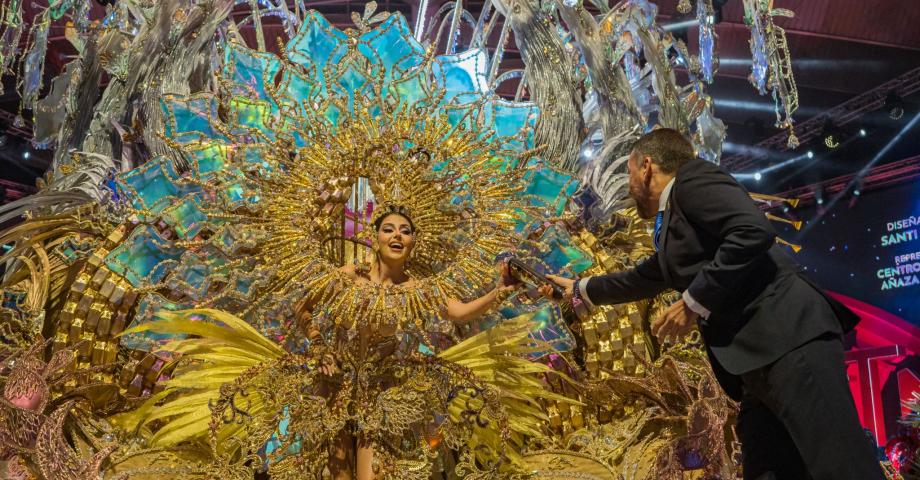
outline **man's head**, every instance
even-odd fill
[[[653,218],[657,212],[660,195],[667,184],[675,175],[679,167],[695,157],[693,146],[685,137],[676,130],[665,128],[660,128],[643,135],[634,145],[627,163],[629,175],[629,196],[634,199],[640,217],[647,219]]]

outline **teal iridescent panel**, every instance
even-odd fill
[[[201,207],[201,201],[198,196],[193,194],[185,197],[162,211],[161,217],[164,222],[171,226],[180,238],[187,240],[194,238],[210,220]]]
[[[420,65],[425,54],[424,47],[416,41],[403,15],[392,15],[371,31],[361,36],[361,40],[368,44],[360,44],[359,49],[363,55],[374,61],[382,64],[386,70],[385,77],[387,81],[395,76],[393,70],[405,71],[413,67]]]
[[[593,264],[592,256],[575,246],[569,233],[554,226],[546,228],[540,241],[546,248],[540,255],[541,260],[554,272],[569,271],[578,274],[590,268]]]
[[[229,114],[230,123],[236,127],[232,130],[234,134],[244,134],[249,133],[249,129],[254,129],[259,131],[269,139],[274,139],[275,133],[272,108],[269,102],[260,100],[253,100],[240,97],[236,97],[227,102]]]
[[[249,238],[241,231],[231,224],[224,224],[218,230],[209,240],[210,245],[211,245],[228,255],[234,255],[240,248],[254,248],[255,246],[253,239]]]
[[[300,452],[302,447],[299,439],[292,443],[289,437],[288,429],[291,420],[289,411],[289,407],[285,406],[282,411],[282,415],[276,430],[264,445],[264,455],[269,456],[274,456],[274,458],[283,458],[280,452],[276,452],[283,444],[280,438],[284,438],[286,442],[291,442],[284,454],[285,455],[295,455]]]
[[[314,67],[318,79],[323,79],[323,68],[328,64],[334,64],[341,60],[346,50],[344,43],[347,39],[346,35],[334,27],[318,12],[310,11],[295,36],[288,43],[285,50],[289,59],[297,63],[310,67]]]
[[[159,283],[176,263],[182,253],[181,249],[176,247],[169,241],[161,236],[154,227],[147,225],[140,225],[132,231],[131,236],[106,256],[105,262],[109,269],[123,276],[135,287],[139,287]]]
[[[231,90],[232,94],[246,96],[252,98],[266,99],[270,98],[265,85],[272,81],[280,68],[280,63],[276,55],[266,52],[258,52],[241,45],[232,42],[226,44],[224,64],[224,78],[229,80],[232,86]]]
[[[336,83],[332,86],[338,93],[347,97],[349,108],[353,109],[354,105],[354,100],[356,96],[370,97],[374,94],[372,90],[364,91],[364,87],[371,85],[370,76],[374,75],[373,70],[369,72],[366,66],[354,61],[348,61],[338,69],[335,79]]]
[[[132,327],[145,324],[157,320],[157,313],[164,310],[169,311],[180,310],[191,307],[191,305],[175,303],[156,293],[152,293],[143,296],[138,303],[137,312],[132,323]],[[149,331],[124,335],[120,337],[121,345],[127,348],[145,351],[152,351],[164,345],[170,341],[185,338],[185,335],[163,334],[154,333]]]
[[[525,176],[526,186],[524,194],[531,197],[532,204],[543,206],[549,209],[551,215],[560,216],[564,211],[566,204],[579,187],[579,183],[573,176],[545,167],[529,170]]]
[[[301,111],[303,102],[312,102],[319,89],[314,79],[298,72],[297,70],[288,68],[282,72],[280,82],[278,88],[280,102],[289,102],[289,106]]]
[[[195,176],[202,180],[209,180],[213,179],[216,173],[222,171],[228,160],[228,147],[222,143],[214,142],[209,142],[187,147],[183,150]]]
[[[439,85],[445,89],[444,103],[467,103],[476,101],[481,99],[483,94],[488,90],[487,76],[488,72],[488,55],[483,49],[472,49],[457,55],[437,56],[437,61],[433,63],[433,73]]]
[[[400,99],[400,103],[411,106],[418,104],[423,100],[427,101],[431,89],[427,77],[422,70],[417,73],[405,76],[394,81],[390,85],[390,93],[395,97]]]
[[[475,120],[477,116],[478,109],[471,108],[469,105],[458,106],[452,105],[447,105],[440,108],[447,116],[449,123],[454,126],[459,126],[461,125],[468,129],[471,129],[475,127]]]
[[[215,279],[222,279],[222,273],[227,262],[226,258],[219,252],[211,248],[198,252],[186,252],[181,259],[179,267],[172,272],[167,279],[167,285],[171,288],[196,301],[200,301],[204,298]]]
[[[188,97],[168,95],[160,102],[166,118],[164,134],[172,140],[182,144],[210,139],[219,139],[226,140],[226,137],[213,128],[212,123],[218,121],[217,107],[219,103],[207,93]]]
[[[534,145],[533,131],[538,115],[538,108],[533,103],[516,103],[503,100],[498,100],[492,103],[492,108],[486,110],[487,120],[492,126],[495,136],[507,138],[504,148],[532,149]],[[522,139],[519,134],[527,126],[526,135]]]
[[[148,210],[156,214],[171,203],[175,198],[183,193],[183,187],[177,183],[179,176],[169,159],[162,157],[156,157],[143,165],[116,177],[116,185],[121,196],[128,199],[134,209],[141,210]]]
[[[248,172],[255,171],[266,174],[272,171],[271,165],[267,160],[269,153],[266,146],[262,144],[238,144],[234,152],[233,157],[236,165]]]

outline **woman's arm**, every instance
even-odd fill
[[[504,289],[511,289],[514,287],[496,287],[484,295],[478,298],[466,303],[450,298],[447,302],[447,309],[446,316],[454,323],[460,325],[468,323],[480,317],[490,309],[497,298]]]
[[[517,285],[510,285],[511,280],[507,264],[503,264],[501,271],[502,273],[499,278],[496,287],[481,297],[465,303],[453,298],[447,300],[446,316],[454,323],[460,325],[468,323],[479,318],[484,314],[498,302],[499,303],[510,293],[517,288]]]

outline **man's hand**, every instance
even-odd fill
[[[690,309],[682,299],[674,303],[659,315],[651,324],[651,331],[660,342],[667,343],[672,340],[676,341],[693,330],[696,325],[699,315]]]
[[[571,300],[572,296],[573,296],[574,284],[576,280],[548,274],[546,278],[564,289],[565,300]],[[548,299],[553,300],[553,289],[551,285],[544,285],[537,288],[541,295]]]

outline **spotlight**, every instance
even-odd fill
[[[904,108],[904,100],[894,91],[890,91],[887,95],[885,101],[885,107],[891,120],[898,120],[903,117],[905,111]]]
[[[862,137],[866,137],[867,135],[867,131],[863,128],[862,127],[859,131],[859,135]]]
[[[759,172],[758,172],[754,174],[754,177],[755,181],[760,181],[762,178],[762,174]]]
[[[822,135],[825,146],[830,149],[834,149],[840,146],[841,135],[839,130],[831,119],[827,118],[822,129]]]
[[[812,188],[812,192],[816,202],[819,206],[824,204],[824,188],[820,185],[816,185]]]
[[[853,195],[856,196],[860,196],[861,192],[859,189],[855,189],[853,192]]]
[[[28,160],[30,157],[30,153],[29,151],[25,151],[22,156],[23,156],[24,159]]]
[[[813,151],[810,150],[806,152],[807,158],[811,159],[814,158],[814,154]]]

